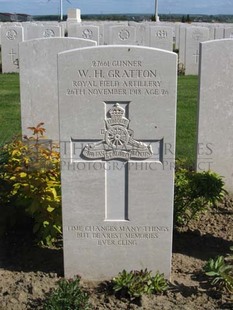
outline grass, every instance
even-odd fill
[[[177,120],[176,153],[176,158],[181,159],[188,159],[188,164],[193,165],[195,161],[196,135],[197,125],[197,113],[198,91],[198,76],[181,76],[178,80],[178,91],[177,114]]]
[[[177,120],[177,141],[176,158],[182,159],[187,158],[189,163],[193,165],[195,158],[196,126],[197,107],[198,87],[198,80],[197,76],[180,76],[178,82],[178,97]],[[0,74],[0,145],[11,138],[13,136],[21,132],[20,126],[19,83],[19,78],[18,74]]]
[[[21,132],[20,107],[19,84],[19,74],[0,74],[0,146],[5,142],[10,140],[14,135],[22,133]]]

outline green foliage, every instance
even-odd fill
[[[75,279],[71,279],[69,280],[63,279],[58,282],[58,288],[52,292],[50,296],[46,301],[44,306],[44,310],[88,310],[92,308],[88,302],[89,297],[88,297],[87,293],[84,292],[80,286],[80,279],[81,278],[77,277]]]
[[[215,173],[210,171],[202,172],[196,172],[187,169],[182,166],[182,164],[178,163],[177,166],[175,178],[175,185],[174,208],[174,220],[176,225],[186,225],[191,219],[196,218],[199,213],[205,211],[212,205],[216,204],[216,202],[221,201],[226,193],[224,189],[224,183],[221,177]]]
[[[54,241],[61,232],[61,206],[60,161],[60,157],[56,147],[44,139],[43,134],[45,131],[41,123],[36,127],[29,128],[33,131],[33,137],[27,138],[23,141],[20,139],[15,139],[2,147],[0,157],[1,166],[0,171],[0,184],[1,188],[0,203],[0,213],[2,222],[0,226],[3,228],[5,223],[5,229],[10,228],[15,225],[18,214],[21,214],[21,218],[26,215],[31,217],[34,221],[33,231],[36,235],[39,242],[49,245]]]
[[[179,63],[178,66],[178,75],[180,76],[184,76],[185,74],[185,67],[183,63]]]
[[[167,290],[168,286],[167,282],[164,278],[164,275],[157,272],[155,276],[152,276],[150,272],[147,269],[139,271],[132,271],[128,272],[124,270],[120,273],[119,273],[117,277],[113,278],[112,283],[113,281],[113,289],[116,293],[119,292],[123,295],[132,298],[130,299],[136,298],[140,298],[144,294],[148,294],[161,293]]]
[[[209,277],[211,278],[211,285],[216,286],[219,288],[226,289],[228,292],[233,293],[233,255],[227,256],[229,257],[224,258],[224,256],[217,256],[216,258],[212,259],[211,257],[204,267],[205,274]],[[230,247],[231,251],[233,250],[233,247]]]

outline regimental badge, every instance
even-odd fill
[[[151,145],[148,145],[142,142],[140,142],[134,139],[134,134],[133,130],[129,129],[129,125],[130,121],[125,116],[125,110],[117,102],[108,112],[108,117],[105,121],[104,140],[96,143],[91,144],[87,144],[83,149],[81,154],[84,158],[91,159],[101,159],[108,160],[119,159],[127,161],[131,159],[147,159],[151,157],[153,153]]]

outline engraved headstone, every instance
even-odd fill
[[[176,91],[176,79],[177,57],[174,53],[151,48],[128,46],[104,46],[100,47],[88,48],[58,54],[58,63],[60,130],[62,169],[62,198],[65,277],[71,277],[79,273],[84,279],[95,280],[109,279],[124,269],[131,270],[146,268],[150,270],[164,272],[166,277],[170,276],[171,260],[174,171]]]
[[[25,41],[39,38],[43,38],[60,37],[62,36],[62,30],[60,26],[56,25],[49,25],[51,24],[45,25],[40,24],[38,25],[31,25],[25,24]]]
[[[120,25],[118,26],[113,26],[109,27],[109,34],[110,32],[109,40],[109,44],[118,45],[126,45],[130,44],[131,45],[135,45],[137,44],[136,39],[136,27],[134,26],[126,26]]]
[[[232,40],[233,36],[233,27],[227,27],[226,29],[225,27],[224,34],[224,38],[231,38]]]
[[[215,27],[214,34],[214,38],[215,40],[219,39],[223,39],[224,37],[224,28],[219,26],[217,27]]]
[[[19,59],[18,44],[23,41],[23,28],[19,26],[2,26],[1,29],[1,37],[2,43],[1,41],[2,67],[2,72],[4,73],[8,73],[19,72]]]
[[[199,62],[199,54],[200,56],[199,50],[199,46],[200,42],[208,41],[209,39],[209,30],[208,28],[200,27],[189,27],[187,29],[186,27],[186,32],[185,53],[185,74],[188,75],[196,75],[198,74]]]
[[[184,67],[185,63],[185,46],[186,36],[185,36],[187,25],[183,26],[185,25],[180,25],[179,32],[179,64]]]
[[[75,37],[83,39],[93,40],[97,42],[97,45],[99,45],[99,28],[98,26],[90,25],[84,25],[72,24],[71,26],[70,24],[68,36],[71,37]]]
[[[200,87],[199,92],[199,110],[197,160],[197,171],[203,171],[212,170],[223,176],[226,183],[226,189],[233,194],[233,122],[232,118],[233,112],[233,56],[232,52],[233,48],[233,40],[229,39],[224,39],[201,43]]]
[[[157,26],[151,26],[150,29],[150,47],[154,47],[170,51],[174,50],[173,49],[173,30],[171,27]]]
[[[22,42],[19,47],[20,57],[20,78],[21,112],[22,134],[25,135],[30,134],[28,127],[34,126],[41,122],[45,122],[46,134],[47,137],[56,141],[59,141],[58,124],[58,109],[57,66],[57,53],[76,48],[97,45],[94,41],[72,38],[47,38],[45,39],[38,39]]]

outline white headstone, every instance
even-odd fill
[[[128,45],[128,44],[132,45],[136,45],[136,27],[134,26],[126,26],[121,25],[117,26],[111,26],[109,29],[110,33],[109,40],[109,44],[116,45]]]
[[[1,29],[1,37],[2,43],[1,41],[2,67],[2,72],[5,73],[19,72],[19,59],[18,44],[23,41],[23,28],[19,26],[2,26]]]
[[[151,26],[150,29],[150,47],[154,47],[170,51],[174,50],[173,49],[173,30],[171,27],[157,26]]]
[[[197,171],[203,171],[211,170],[224,177],[226,187],[229,192],[233,193],[233,95],[233,44],[233,40],[224,39],[206,42],[201,44],[201,57],[200,76],[198,134],[197,161]]]
[[[185,35],[186,31],[186,27],[188,26],[182,25],[180,26],[179,35],[179,64],[184,66],[185,62],[185,45],[186,37]]]
[[[97,45],[99,45],[99,28],[98,26],[90,25],[84,25],[72,24],[71,26],[70,24],[68,36],[71,37],[75,37],[84,39],[93,40],[97,42]]]
[[[224,38],[233,38],[233,27],[229,27],[225,28],[224,34]]]
[[[224,37],[224,28],[222,27],[215,27],[214,35],[214,39],[216,40],[219,39],[223,39]]]
[[[65,276],[69,278],[77,274],[88,280],[102,280],[111,278],[123,270],[136,270],[147,268],[155,273],[158,269],[169,278],[171,265],[173,197],[174,183],[175,133],[177,57],[174,53],[151,48],[128,46],[101,46],[103,47],[87,48],[58,54],[60,131],[61,148],[62,166],[62,203]],[[165,151],[169,145],[169,152]]]
[[[58,123],[58,109],[57,66],[57,53],[76,48],[96,45],[97,44],[93,41],[71,38],[48,38],[46,39],[39,39],[22,42],[20,45],[20,81],[21,111],[22,134],[26,135],[30,134],[28,127],[35,126],[41,122],[45,122],[46,136],[50,139],[57,141],[59,140]]]
[[[188,27],[190,28],[186,28],[186,35],[185,56],[185,74],[188,75],[197,75],[198,73],[199,61],[199,46],[200,42],[207,41],[209,40],[209,30],[208,28],[200,27]]]

